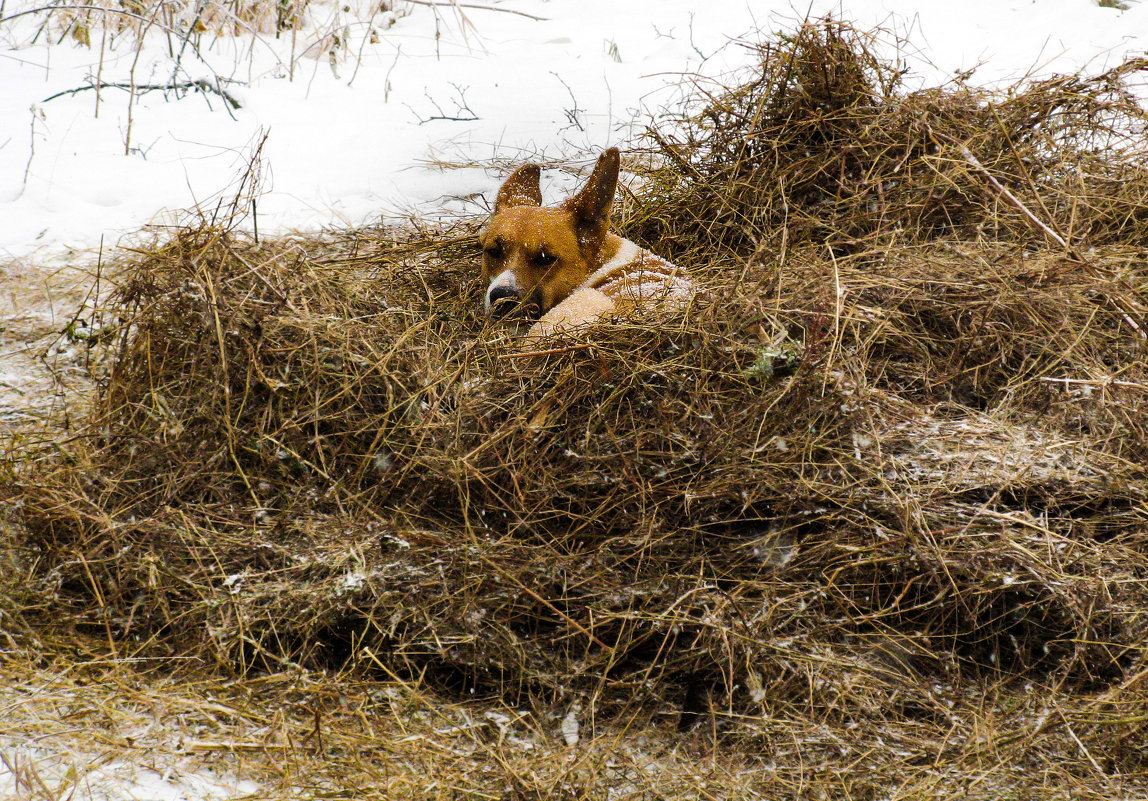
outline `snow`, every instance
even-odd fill
[[[151,801],[210,801],[253,795],[260,787],[253,782],[220,775],[190,759],[184,759],[181,764],[166,765],[162,770],[107,757],[37,746],[6,744],[0,739],[0,799],[70,798],[77,801],[129,801],[137,799]]]
[[[345,3],[314,2],[299,35],[202,36],[198,48],[186,46],[176,72],[179,37],[154,26],[138,56],[133,38],[125,32],[101,44],[100,28],[93,26],[87,46],[51,27],[36,39],[44,15],[29,13],[0,25],[0,260],[40,259],[115,242],[146,224],[178,221],[182,210],[228,202],[255,148],[266,135],[257,225],[264,233],[376,222],[382,216],[480,213],[499,176],[481,169],[443,169],[438,162],[577,161],[581,167],[609,144],[627,144],[649,120],[681,110],[683,75],[719,76],[743,63],[749,52],[736,41],[793,27],[806,13],[807,3],[773,0],[472,0],[488,8],[418,5],[396,0],[393,12],[370,14],[378,2],[351,0]],[[972,68],[976,82],[991,83],[1086,66],[1097,69],[1148,49],[1148,4],[1124,10],[1100,8],[1091,0],[973,0],[938,4],[923,0],[814,0],[807,5],[810,17],[830,13],[864,27],[883,25],[908,41],[903,54],[921,81],[935,83]],[[233,110],[214,90],[138,93],[129,114],[129,91],[105,87],[98,100],[91,89],[47,98],[90,85],[98,73],[105,83],[144,84],[203,81],[234,96],[242,107]],[[38,6],[30,0],[9,0],[0,6],[8,17]],[[565,189],[571,177],[549,172]]]

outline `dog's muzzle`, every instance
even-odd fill
[[[508,316],[516,310],[520,302],[520,297],[514,289],[504,285],[491,287],[488,291],[486,302],[486,308],[489,315],[496,318],[500,318]]]
[[[541,316],[541,300],[535,292],[525,299],[521,297],[516,289],[504,283],[494,282],[488,289],[484,304],[487,315],[495,319],[512,318],[536,319]]]

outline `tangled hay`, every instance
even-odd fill
[[[673,130],[651,131],[654,148],[669,167],[656,173],[637,228],[648,241],[661,240],[701,260],[716,253],[738,259],[758,249],[777,250],[782,233],[790,243],[826,243],[839,252],[858,252],[887,242],[919,243],[948,238],[1043,244],[1051,239],[1100,245],[1143,241],[1148,183],[1143,165],[1148,117],[1135,92],[1148,61],[1136,58],[1097,76],[1070,75],[1023,83],[999,92],[964,84],[907,92],[902,88],[907,69],[875,56],[879,33],[863,33],[833,21],[800,27],[793,35],[752,45],[760,65],[734,87],[699,85],[695,94],[702,109]]]
[[[1036,748],[1044,776],[1079,776],[1076,740],[1105,775],[1143,774],[1144,684],[1148,611],[1147,241],[1137,205],[1147,182],[1132,149],[1144,117],[1122,83],[1143,66],[1016,87],[1001,99],[965,87],[898,95],[894,73],[847,27],[828,21],[761,48],[761,68],[678,129],[653,133],[666,157],[625,211],[623,227],[693,271],[704,288],[684,315],[646,315],[601,325],[591,337],[526,354],[478,315],[474,227],[414,232],[366,230],[258,243],[216,224],[186,228],[132,256],[94,344],[105,368],[89,419],[65,442],[8,465],[44,587],[94,630],[152,652],[195,653],[233,671],[296,664],[419,680],[444,693],[548,709],[576,702],[589,720],[662,719],[686,732],[702,720],[745,754],[770,753],[778,786],[796,787],[811,764],[853,797],[869,797],[923,765],[958,763],[990,772]],[[1012,701],[989,716],[983,711],[1012,686]]]

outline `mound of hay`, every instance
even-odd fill
[[[601,324],[592,336],[528,354],[479,317],[474,228],[414,233],[375,230],[257,243],[214,225],[190,228],[137,253],[105,314],[104,373],[89,419],[56,451],[27,454],[14,479],[45,583],[101,633],[148,649],[208,656],[231,669],[298,663],[420,678],[445,692],[544,704],[576,700],[605,720],[639,708],[667,714],[684,729],[715,710],[725,731],[806,764],[840,761],[882,772],[962,746],[980,754],[971,688],[1018,680],[1091,696],[1073,733],[1122,766],[1139,758],[1119,745],[1148,721],[1139,711],[1107,727],[1097,722],[1142,695],[1148,615],[1148,458],[1145,234],[1133,200],[1148,182],[1127,151],[1095,149],[1098,140],[1141,124],[1141,108],[1116,102],[1127,68],[1097,79],[1069,78],[1017,88],[1001,99],[963,87],[899,96],[892,75],[845,26],[826,22],[762,47],[762,68],[680,128],[656,134],[666,153],[622,224],[694,272],[703,289],[686,313]],[[1036,719],[1040,699],[1032,695],[1009,713]],[[841,755],[844,732],[865,754]],[[785,720],[814,726],[791,740]],[[1052,727],[1044,718],[1025,729],[1034,737]]]
[[[879,33],[861,33],[840,22],[803,25],[791,36],[755,44],[760,66],[733,87],[699,85],[695,94],[701,111],[673,129],[650,132],[655,151],[666,161],[640,211],[640,235],[703,260],[716,252],[738,260],[759,249],[775,250],[787,243],[827,243],[838,252],[855,252],[888,243],[921,243],[947,238],[1039,243],[1061,240],[1099,245],[1143,242],[1148,201],[1148,174],[1143,167],[1148,117],[1134,90],[1141,86],[1148,59],[1135,59],[1097,76],[1059,76],[993,92],[965,84],[905,92],[906,67],[880,60],[874,53]]]

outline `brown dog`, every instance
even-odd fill
[[[535,320],[527,335],[532,338],[581,327],[614,313],[652,302],[681,304],[688,300],[693,290],[688,276],[676,266],[610,231],[610,210],[617,185],[620,163],[619,151],[614,147],[603,152],[583,189],[557,207],[543,207],[539,183],[541,168],[533,163],[514,170],[497,193],[494,213],[480,237],[483,250],[482,275],[488,285],[483,302],[487,315]]]

